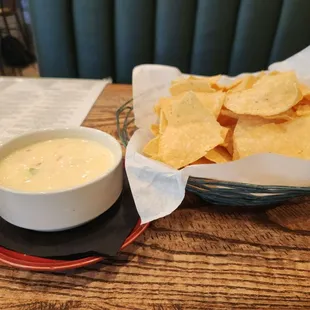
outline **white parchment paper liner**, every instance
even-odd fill
[[[244,182],[254,184],[304,186],[310,186],[310,161],[293,158],[272,154],[261,154],[248,157],[241,160],[223,164],[215,164],[191,166],[178,171],[166,165],[148,158],[142,155],[142,150],[147,141],[152,137],[149,131],[150,125],[157,121],[156,116],[153,111],[153,106],[161,96],[169,96],[169,88],[171,80],[184,76],[177,68],[159,65],[141,65],[133,69],[133,92],[135,121],[138,128],[131,139],[127,147],[126,158],[126,170],[137,209],[143,224],[167,215],[174,211],[181,203],[184,198],[186,184],[189,176],[208,178],[227,181]],[[310,87],[310,46],[297,54],[282,62],[272,64],[268,69],[281,71],[294,70],[301,81]],[[223,77],[221,82],[225,83],[232,78]],[[310,142],[310,131],[309,133],[309,144]]]

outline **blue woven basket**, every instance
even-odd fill
[[[190,177],[186,186],[186,190],[197,195],[207,202],[213,204],[225,206],[258,207],[263,207],[274,206],[295,198],[309,196],[310,194],[310,187],[277,186],[272,185],[268,186],[264,185],[257,185],[245,183],[228,182],[204,178]],[[132,104],[133,98],[121,106],[116,112],[117,128],[119,137],[123,145],[126,147],[130,138],[129,130],[129,125],[134,122],[133,109]]]

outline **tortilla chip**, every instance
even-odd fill
[[[279,124],[263,119],[256,119],[244,117],[239,119],[236,127],[234,131],[234,150],[237,150],[233,157],[234,159],[243,158],[251,155],[263,153],[271,153],[306,159],[310,159],[310,145],[308,139],[309,139],[310,123],[310,115],[297,118],[290,121]]]
[[[221,109],[220,114],[217,120],[222,126],[229,127],[236,125],[237,122],[240,115],[237,114],[231,111],[226,109],[227,108],[222,108],[222,111]]]
[[[159,125],[157,124],[152,124],[150,129],[153,135],[156,136],[159,134]]]
[[[232,160],[232,157],[224,147],[218,146],[208,152],[205,156],[207,159],[218,164],[220,163],[224,163],[229,162]]]
[[[190,80],[197,80],[202,79],[208,82],[212,88],[216,88],[216,90],[218,90],[217,85],[217,84],[219,81],[221,77],[221,75],[217,75],[213,76],[206,76],[202,77],[192,76],[189,77]]]
[[[159,144],[159,135],[148,142],[145,146],[143,150],[143,153],[147,156],[156,159],[158,158]]]
[[[206,108],[210,110],[213,115],[217,118],[219,115],[223,105],[226,94],[222,92],[206,93],[199,92],[195,92],[195,94],[200,101],[204,106]]]
[[[252,88],[243,91],[227,94],[224,106],[228,109],[237,114],[242,114],[262,116],[273,116],[284,112],[290,109],[300,101],[302,97],[301,93],[298,87],[297,79],[295,74],[290,72],[274,75],[264,75],[258,82],[254,84]]]
[[[299,84],[299,88],[302,94],[303,98],[308,99],[306,100],[310,100],[310,89],[307,85],[303,84]]]
[[[169,125],[176,126],[191,122],[203,121],[207,117],[212,117],[215,121],[215,117],[210,110],[205,107],[195,94],[194,92],[190,91],[176,97],[176,99],[172,100],[171,105],[167,107],[164,111],[166,117]]]
[[[228,91],[228,93],[242,91],[251,88],[255,83],[258,79],[256,76],[252,75],[247,75],[242,78],[240,83],[239,83],[235,86],[230,88]]]
[[[173,99],[174,98],[168,97],[163,97],[159,99],[157,103],[154,107],[154,111],[159,118],[160,116],[160,114],[161,110],[170,105]]]
[[[287,111],[276,115],[270,116],[264,116],[265,119],[272,120],[286,121],[294,119],[297,115],[293,107]]]
[[[196,165],[207,164],[211,164],[215,163],[209,160],[205,157],[203,157],[199,159],[198,160],[190,164],[191,165]]]
[[[162,109],[160,113],[159,124],[159,134],[163,134],[167,126],[168,122],[167,123],[167,118],[166,118],[164,110]]]
[[[160,139],[159,146],[159,156],[160,160],[176,169],[184,167],[196,161],[216,146],[223,142],[223,139],[221,135],[221,126],[217,123],[215,119],[210,118],[203,121],[186,123],[182,125],[180,124],[176,126],[168,126]]]
[[[190,91],[201,92],[213,92],[215,91],[210,85],[208,81],[204,79],[187,79],[185,80],[179,80],[171,85],[170,89],[170,93],[174,96],[176,96],[182,93]]]
[[[228,127],[227,129],[226,127],[227,131],[224,141],[220,146],[223,146],[228,152],[232,157],[233,155],[233,135],[235,127],[235,125]]]
[[[302,116],[309,115],[310,113],[310,104],[303,104],[301,101],[301,103],[295,106],[294,109],[295,107],[295,112],[297,116]]]

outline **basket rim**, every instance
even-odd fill
[[[200,177],[196,177],[190,176],[189,178],[189,182],[193,182],[194,185],[195,183],[194,182],[202,180],[207,184],[224,187],[237,187],[245,189],[252,188],[261,189],[265,189],[267,188],[273,190],[282,190],[284,189],[289,190],[293,190],[310,191],[310,186],[301,186],[279,185],[274,185],[260,184],[256,184],[244,182],[240,182],[228,181],[213,179]]]

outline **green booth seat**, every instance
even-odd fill
[[[41,77],[72,77],[101,79],[110,75],[118,83],[130,83],[133,66],[145,63],[155,63],[175,66],[184,72],[205,75],[211,75],[220,73],[234,75],[244,72],[251,72],[266,69],[270,63],[282,60],[296,53],[310,44],[310,0],[43,0],[29,0],[32,25]]]

